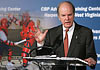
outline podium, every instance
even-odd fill
[[[54,55],[46,55],[44,56],[29,57],[22,57],[28,60],[35,61],[39,63],[40,65],[44,66],[48,65],[46,66],[52,66],[57,65],[62,66],[60,65],[66,65],[67,66],[67,70],[69,70],[69,66],[75,66],[75,70],[77,70],[76,67],[77,66],[87,66],[89,64],[87,62],[81,59],[72,57],[57,57]],[[63,63],[59,64],[55,64],[58,62],[64,62],[64,64]],[[48,69],[47,68],[47,70],[48,70]]]

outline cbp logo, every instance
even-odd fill
[[[50,7],[41,7],[41,11],[49,11],[50,9]]]

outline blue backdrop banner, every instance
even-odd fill
[[[41,22],[41,27],[44,29],[48,29],[61,24],[57,17],[57,7],[60,2],[64,1],[66,0],[0,0],[0,18],[5,17],[7,17],[8,14],[11,13],[15,15],[17,17],[18,17],[24,12],[29,12],[30,14],[31,19],[36,23],[36,21],[38,18]],[[100,41],[100,0],[68,0],[70,1],[74,4],[75,8],[75,21],[79,24],[83,25],[92,29],[94,35],[93,39],[94,37],[96,51],[97,55],[98,59],[97,57],[97,62],[96,69],[94,70],[99,70],[100,68],[100,45],[99,47]],[[89,70],[89,67],[88,68]]]

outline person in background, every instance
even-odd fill
[[[38,44],[44,46],[48,46],[54,48],[54,49],[53,53],[59,57],[74,57],[79,58],[86,61],[91,68],[95,68],[96,63],[97,61],[97,57],[95,49],[95,47],[94,43],[92,30],[84,26],[78,24],[74,21],[75,13],[75,8],[73,4],[69,1],[63,1],[65,2],[61,2],[58,6],[57,11],[58,17],[62,24],[56,27],[54,27],[50,29],[47,30],[43,33],[38,29],[35,34],[35,38]],[[52,70],[66,70],[67,68],[66,64],[65,66],[54,66],[53,65]],[[80,66],[78,67],[77,65],[76,70],[86,70],[86,66]],[[75,68],[75,66],[69,66],[69,70],[74,70]],[[64,64],[64,62],[58,62],[58,64]],[[65,39],[67,40],[65,43]],[[67,45],[64,44],[68,43],[67,44]],[[44,50],[43,52],[45,52]]]
[[[8,33],[8,28],[10,24],[8,20],[6,19],[8,18],[2,18],[0,21],[0,62],[2,59],[3,50],[7,50],[8,52],[8,65],[13,65],[15,63],[11,62],[12,54],[12,50],[10,46],[14,46],[17,45],[13,42],[7,39]]]
[[[19,20],[21,19],[18,19],[11,14],[8,15],[8,17],[11,21],[12,22],[16,24],[17,25],[22,26],[22,32],[21,30],[20,35],[23,40],[26,39],[27,39],[25,43],[24,44],[24,48],[22,50],[22,54],[21,55],[22,57],[26,57],[29,56],[30,51],[31,47],[34,43],[35,39],[34,36],[35,28],[35,24],[30,18],[30,16],[28,12],[24,12],[26,13],[23,13],[21,17],[23,19]],[[23,65],[25,68],[28,64],[28,60],[24,58],[23,59]]]

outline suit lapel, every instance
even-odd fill
[[[80,35],[80,33],[79,28],[80,28],[78,24],[75,24],[75,28],[74,31],[70,45],[68,52],[68,57],[71,56],[72,56],[72,55],[77,43],[77,41],[80,41],[78,39]]]
[[[56,36],[60,38],[57,39],[62,40],[63,40],[63,35],[62,24],[59,28],[58,26],[58,30],[56,32]]]
[[[60,52],[59,51],[59,56],[64,56],[64,52],[61,51],[64,51],[64,47],[63,38],[63,29],[61,24],[60,28],[59,26],[57,31],[56,32],[56,36],[58,37],[56,37],[59,42],[60,40],[59,45],[58,47],[57,45],[57,47]]]

